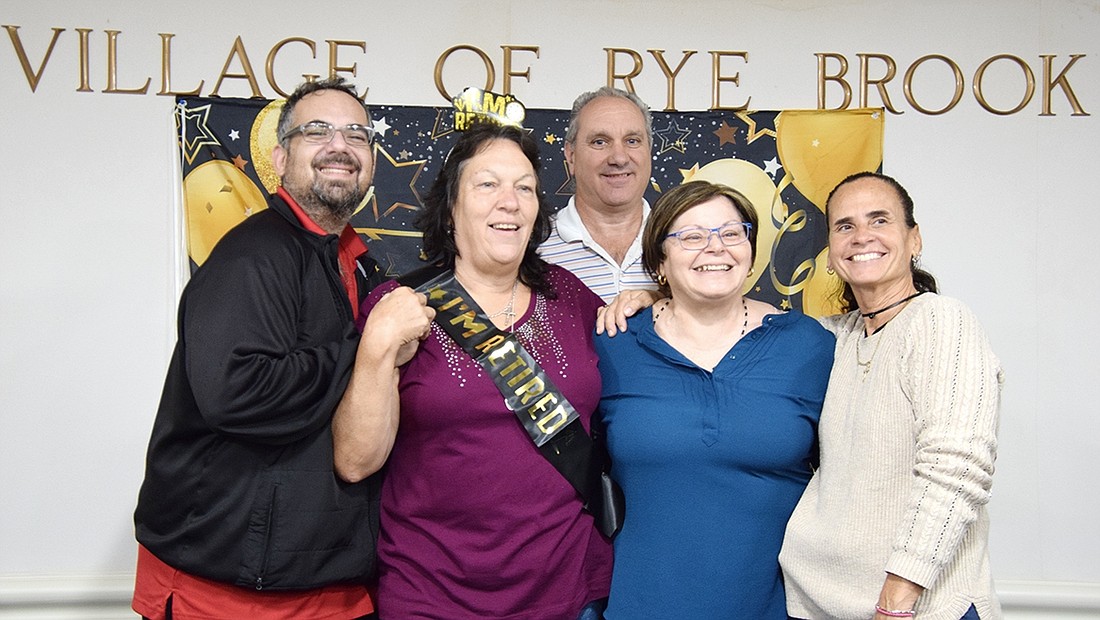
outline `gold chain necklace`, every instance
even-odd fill
[[[861,379],[865,379],[870,370],[874,358],[882,341],[883,336],[879,336],[872,351],[870,358],[865,361],[862,360],[860,354],[860,342],[866,338],[878,334],[886,325],[891,320],[896,317],[896,315],[877,328],[870,336],[861,334],[856,343],[856,353],[857,365],[863,369],[863,373]],[[915,293],[878,310],[867,313],[860,312],[861,318],[873,318],[882,313],[907,303],[913,299],[923,294],[926,291],[919,291]]]
[[[873,349],[870,357],[865,361],[861,360],[860,349],[860,342],[868,337],[862,334],[861,334],[857,337],[856,348],[856,355],[857,365],[862,368],[863,371],[861,379],[865,379],[869,373],[873,361],[884,336],[880,334],[877,334],[878,338]]]

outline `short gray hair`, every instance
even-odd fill
[[[643,117],[650,146],[653,144],[653,138],[652,119],[649,107],[642,99],[635,94],[618,88],[605,86],[595,90],[586,92],[577,97],[573,104],[565,138],[565,142],[574,143],[578,130],[578,117],[582,109],[590,102],[601,97],[613,97],[628,100],[638,108]]]
[[[314,80],[301,83],[286,100],[280,112],[277,127],[277,140],[280,146],[287,148],[286,133],[293,129],[292,122],[293,111],[298,102],[307,95],[323,90],[332,90],[344,92],[359,102],[367,116],[368,124],[370,124],[371,115],[368,107],[359,97],[353,84],[346,82],[342,76],[334,76],[321,80]]]

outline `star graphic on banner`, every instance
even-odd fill
[[[411,157],[411,153],[407,150],[403,149],[398,154],[398,159],[403,161],[407,160]]]
[[[394,185],[386,188],[387,195],[399,195],[404,193],[404,200],[395,200],[388,206],[384,212],[380,213],[377,196],[377,191],[371,201],[375,220],[379,221],[399,208],[415,211],[420,209],[424,205],[414,184],[428,160],[416,160],[403,163],[398,163],[381,145],[375,144],[375,152],[383,156],[376,159],[379,169],[387,163],[394,169],[383,173],[376,171],[376,178],[383,177],[394,180]],[[411,173],[406,184],[401,177],[402,173],[407,167]],[[404,192],[407,186],[408,193]]]
[[[686,155],[686,147],[685,138],[689,135],[691,130],[688,128],[680,128],[677,122],[673,119],[667,128],[655,132],[657,136],[661,139],[661,146],[657,154],[662,154],[671,150],[675,150]]]
[[[243,158],[239,153],[238,155],[234,156],[232,160],[234,165],[243,172],[246,166],[249,162]]]
[[[397,258],[394,254],[387,252],[386,257],[387,267],[386,272],[386,276],[395,279],[401,275],[401,274],[397,272],[395,265],[397,265]]]
[[[373,127],[375,128],[377,135],[384,137],[386,133],[391,127],[387,122],[385,117],[381,117],[381,118],[373,121]]]
[[[722,146],[726,144],[737,144],[735,139],[736,129],[735,127],[731,126],[723,119],[721,126],[712,133],[719,139],[719,146]]]
[[[387,251],[385,261],[386,265],[386,277],[397,279],[401,274],[396,266],[400,264],[400,257],[390,252]]]
[[[239,140],[239,131],[235,129],[229,132],[229,136],[231,140],[235,141]]]
[[[177,107],[176,121],[180,136],[181,146],[188,164],[192,163],[203,146],[221,146],[220,142],[207,126],[211,105],[210,104],[196,108],[189,109],[181,105]]]
[[[679,169],[682,179],[681,183],[687,182],[693,179],[696,174],[698,174],[700,167],[698,163],[696,163],[689,169]]]
[[[565,173],[565,180],[555,193],[555,195],[564,196],[571,196],[575,194],[576,188],[575,178],[573,175],[567,162],[564,159],[560,162]]]
[[[765,172],[770,175],[773,179],[777,178],[777,173],[783,166],[777,162],[777,157],[773,157],[773,158],[765,162]]]
[[[381,240],[383,236],[400,237],[422,237],[422,233],[416,230],[396,229],[379,228],[371,227],[355,227],[354,230],[358,233],[365,235],[371,240],[376,241]]]
[[[781,300],[780,304],[780,308],[783,310],[790,310],[792,306],[789,300],[790,299],[785,298]]]
[[[816,148],[820,146],[820,140],[816,139],[814,139],[811,144],[812,144],[812,147]]]
[[[559,138],[555,134],[549,133],[545,135],[544,140],[547,144],[553,145],[559,141]]]
[[[761,137],[765,136],[776,137],[776,129],[772,128],[757,129],[758,122],[751,117],[755,111],[744,110],[735,114],[740,119],[748,126],[747,133],[748,145]]]
[[[450,109],[448,108],[437,108],[436,117],[430,137],[434,140],[454,132],[453,117],[450,119],[445,118]]]

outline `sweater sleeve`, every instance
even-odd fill
[[[999,400],[1003,376],[1001,367],[975,317],[961,302],[939,297],[937,303],[927,305],[921,315],[912,321],[907,332],[902,362],[906,395],[912,403],[915,446],[915,462],[904,516],[899,526],[885,570],[927,588],[932,586],[956,553],[980,507],[989,501],[996,454]]]
[[[835,336],[843,331],[847,331],[853,319],[853,313],[848,313],[823,316],[816,320],[828,331]]]

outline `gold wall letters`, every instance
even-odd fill
[[[899,65],[891,55],[880,53],[858,53],[858,91],[849,77],[850,58],[836,52],[817,52],[817,109],[848,109],[858,92],[857,107],[881,105],[894,115],[911,110],[930,116],[946,114],[957,107],[967,92],[967,75],[958,63],[944,54],[926,54],[909,63],[900,82],[905,105],[897,100]],[[1071,85],[1071,71],[1086,54],[1069,54],[1067,62],[1055,54],[1039,54],[1040,68],[1015,54],[1003,53],[990,56],[973,70],[969,86],[976,103],[985,111],[1000,116],[1023,113],[1033,101],[1037,90],[1040,94],[1039,116],[1055,116],[1055,93],[1059,93],[1071,110],[1071,116],[1090,116]],[[301,65],[293,50],[307,50],[306,63],[318,64],[317,41],[302,37],[290,37],[276,42],[266,54],[262,87],[242,37],[236,36],[207,96],[217,97],[229,82],[244,83],[249,97],[288,96],[288,85],[277,82],[275,67],[280,54],[287,51]],[[68,29],[54,26],[49,32],[27,33],[17,25],[3,25],[30,91],[34,94],[45,79],[56,79],[56,74],[46,74],[57,45]],[[102,67],[106,78],[102,94],[149,94],[152,77],[126,87],[119,84],[119,66],[142,67],[140,59],[126,53],[125,40],[134,41],[120,30],[105,29],[106,53]],[[723,62],[735,59],[747,65],[750,52],[709,50],[711,110],[746,110],[751,103],[751,95],[735,106],[722,103],[723,85],[742,88],[741,72],[724,73]],[[359,75],[359,63],[348,54],[367,55],[367,41],[327,39],[327,63],[313,71],[300,73],[303,81],[341,74]],[[607,86],[619,86],[636,93],[636,81],[645,69],[643,54],[631,48],[605,47]],[[437,91],[449,103],[453,98],[443,81],[443,69],[450,58],[457,53],[472,53],[480,60],[485,72],[484,91],[494,91],[497,69],[490,55],[474,45],[458,44],[444,50],[436,60],[433,77]],[[160,89],[154,93],[160,96],[201,96],[208,79],[190,77],[193,88],[179,89],[172,85],[174,33],[160,33]],[[662,49],[646,49],[666,81],[665,111],[676,111],[677,80],[697,50],[682,50],[674,69]],[[516,54],[523,53],[541,57],[539,45],[501,45],[503,94],[512,94],[512,78],[533,82],[533,61],[521,69],[516,67]],[[96,67],[89,48],[96,31],[89,28],[73,28],[77,36],[77,92],[94,92],[90,81]],[[952,94],[947,104],[928,103],[930,92],[918,92],[919,85],[938,79],[937,65],[946,66]],[[997,92],[1020,92],[1018,101],[1013,94],[1008,103],[992,104],[985,94],[992,80]],[[999,70],[989,74],[990,67],[1007,63],[1020,69],[1018,78]],[[830,108],[829,93],[839,88],[840,97]]]
[[[997,115],[1011,115],[1023,111],[1032,101],[1036,88],[1034,71],[1023,58],[1010,54],[997,54],[987,59],[976,68],[971,81],[972,91],[977,102],[984,110]],[[929,54],[916,59],[906,70],[903,80],[903,90],[905,98],[911,108],[925,115],[940,115],[954,109],[963,98],[966,82],[964,71],[953,59],[941,54]],[[817,109],[847,109],[852,103],[852,87],[846,79],[849,63],[844,55],[833,53],[818,53],[818,98]],[[860,64],[858,108],[876,105],[868,96],[869,86],[875,85],[879,100],[885,109],[895,114],[903,114],[891,100],[888,84],[896,75],[897,65],[893,58],[884,54],[857,54]],[[953,97],[946,105],[938,109],[930,109],[920,103],[914,88],[914,77],[920,68],[931,60],[944,64],[949,68],[954,79]],[[1072,110],[1072,116],[1089,116],[1077,97],[1069,81],[1068,72],[1085,54],[1074,54],[1057,75],[1052,77],[1056,55],[1040,55],[1042,62],[1042,98],[1040,116],[1053,116],[1051,97],[1056,87],[1061,90]],[[1022,84],[1020,101],[1009,109],[998,108],[988,101],[985,94],[986,72],[991,65],[999,62],[1008,62],[1019,66]],[[839,106],[828,108],[826,104],[828,83],[839,85],[843,96]],[[870,78],[872,64],[881,64],[880,77]]]

